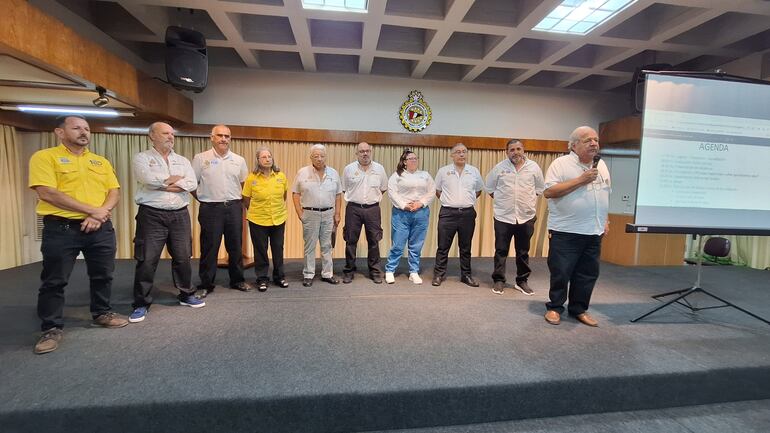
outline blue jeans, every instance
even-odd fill
[[[403,253],[404,244],[408,242],[408,260],[410,273],[419,273],[421,252],[426,237],[430,213],[430,209],[426,207],[421,208],[414,212],[405,211],[394,207],[392,211],[391,224],[392,222],[392,233],[391,235],[392,245],[385,268],[385,272],[394,272],[398,264]]]

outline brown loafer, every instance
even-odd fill
[[[560,323],[560,315],[557,311],[553,310],[548,310],[545,314],[545,320],[550,324],[555,325],[559,325]]]
[[[575,318],[582,323],[588,326],[594,327],[598,327],[598,322],[587,313],[582,313],[575,316]]]

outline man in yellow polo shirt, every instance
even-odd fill
[[[118,328],[128,325],[127,319],[111,311],[110,299],[116,244],[110,213],[119,201],[119,185],[110,162],[103,157],[90,152],[87,148],[90,142],[90,128],[85,118],[73,115],[57,118],[55,133],[60,142],[59,146],[38,151],[30,159],[29,187],[35,190],[40,200],[37,206],[36,213],[43,216],[44,226],[41,250],[43,257],[42,283],[39,291],[37,309],[41,322],[42,335],[34,349],[35,353],[42,354],[56,350],[62,337],[64,297],[64,290],[78,255],[83,252],[89,274],[91,299],[90,308],[94,325],[109,328]]]

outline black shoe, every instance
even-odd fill
[[[472,287],[478,287],[479,283],[474,280],[472,276],[468,275],[467,276],[463,276],[460,281],[465,284]]]
[[[261,292],[267,291],[268,285],[267,281],[263,280],[262,281],[258,281],[257,290]]]
[[[371,277],[372,281],[376,284],[381,284],[383,281],[382,276],[378,274],[379,275],[372,275]]]
[[[321,281],[323,281],[333,285],[336,285],[340,283],[339,279],[332,275],[331,277],[325,278],[321,278]]]
[[[493,285],[492,292],[496,294],[501,295],[504,293],[504,289],[505,285],[503,281],[495,281]]]
[[[352,282],[354,278],[353,274],[351,273],[344,273],[342,282],[345,284],[348,284]]]
[[[244,292],[248,292],[252,290],[251,286],[250,286],[245,282],[240,282],[238,283],[229,285],[231,289],[238,290]]]
[[[279,280],[274,280],[274,284],[282,288],[288,288],[289,286],[285,279],[281,279]]]
[[[530,296],[534,295],[534,291],[529,287],[527,281],[519,281],[521,282],[516,282],[515,287],[517,289],[523,293],[524,294]]]
[[[201,299],[206,298],[206,297],[214,292],[214,287],[210,287],[212,288],[207,288],[199,289],[196,295],[199,299]]]
[[[432,280],[432,285],[435,286],[440,286],[443,280],[443,278],[439,276],[434,276]]]
[[[313,279],[309,278],[304,278],[302,283],[304,287],[311,287],[313,283]]]

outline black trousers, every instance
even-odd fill
[[[140,205],[136,218],[136,230],[134,242],[134,255],[137,262],[135,270],[134,285],[134,298],[133,307],[149,306],[153,300],[151,294],[154,284],[154,277],[163,247],[167,246],[172,259],[172,276],[175,287],[180,291],[180,298],[194,294],[195,290],[191,284],[191,265],[192,245],[190,217],[187,207],[176,210],[163,210]]]
[[[471,276],[471,250],[472,238],[475,227],[476,210],[472,207],[459,209],[441,206],[438,221],[438,244],[435,258],[434,275],[443,278],[446,273],[448,258],[448,253],[455,235],[456,234],[458,238],[459,256],[460,260],[461,276]]]
[[[346,208],[345,221],[345,225],[343,229],[343,238],[346,243],[345,253],[346,261],[343,271],[345,273],[353,273],[356,269],[356,252],[362,226],[365,228],[365,233],[368,249],[367,255],[369,272],[371,276],[382,275],[382,270],[380,264],[380,258],[379,243],[383,235],[383,231],[381,225],[381,211],[379,203],[369,207],[363,207],[358,204],[348,202]]]
[[[110,301],[116,249],[115,232],[111,221],[107,221],[96,231],[89,233],[80,232],[80,221],[70,220],[52,216],[45,216],[41,250],[43,258],[41,277],[41,284],[38,295],[37,311],[41,322],[41,330],[45,331],[54,328],[63,328],[64,289],[67,284],[77,257],[82,252],[84,256],[90,283],[90,310],[93,318],[111,310]]]
[[[214,287],[217,270],[217,258],[223,235],[225,240],[225,245],[228,255],[229,284],[233,286],[244,281],[242,257],[242,236],[243,210],[240,199],[228,202],[214,203],[200,202],[198,220],[201,228],[200,235],[201,254],[199,264],[199,272],[200,284],[197,289],[210,289]]]
[[[506,282],[506,260],[508,256],[512,236],[514,241],[516,268],[517,273],[516,282],[521,282],[526,281],[531,273],[529,265],[529,253],[531,236],[534,232],[534,226],[536,221],[536,216],[526,222],[518,224],[513,224],[507,223],[494,219],[495,246],[494,267],[492,278],[495,282]]]
[[[268,241],[271,249],[273,263],[273,271],[272,276],[274,281],[279,281],[285,279],[284,268],[284,249],[285,223],[274,226],[265,226],[259,225],[249,222],[249,228],[254,250],[255,260],[255,273],[258,282],[267,281],[269,280],[267,276],[269,267],[268,258]]]
[[[550,287],[549,296],[550,302],[546,303],[547,310],[555,310],[562,314],[564,310],[563,304],[568,300],[568,314],[575,316],[588,310],[592,292],[599,274],[600,266],[599,261],[601,250],[602,235],[585,235],[554,231],[551,231],[548,264],[550,275]]]

